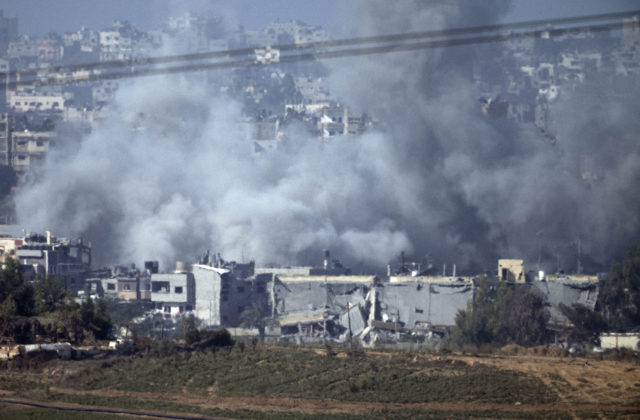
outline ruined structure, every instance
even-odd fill
[[[84,289],[84,281],[90,272],[91,260],[91,246],[83,243],[82,239],[73,240],[65,238],[54,238],[48,230],[45,235],[31,234],[14,243],[17,247],[12,255],[20,262],[23,272],[31,280],[38,275],[55,277],[59,279],[66,288],[74,293]]]

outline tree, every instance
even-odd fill
[[[106,306],[104,300],[98,300],[95,304],[90,298],[80,304],[72,300],[59,309],[53,314],[60,328],[59,334],[66,336],[66,338],[73,342],[80,343],[86,339],[90,339],[103,340],[108,338],[111,331],[112,325],[110,318],[106,311]]]
[[[609,276],[601,281],[599,288],[599,301],[601,313],[611,328],[618,331],[629,330],[640,325],[640,246],[632,246],[629,250],[625,258],[622,263],[614,261],[612,265],[611,272]]]
[[[461,310],[456,314],[453,335],[454,340],[461,344],[468,344],[479,345],[489,343],[494,340],[493,326],[493,305],[496,295],[495,285],[486,279],[480,279],[471,302],[468,306],[467,310]]]
[[[19,263],[12,258],[5,259],[5,268],[0,271],[0,304],[5,308],[13,308],[12,311],[4,312],[8,316],[30,316],[34,314],[35,301],[34,300],[34,291],[32,285],[27,282],[22,274]]]
[[[497,342],[502,344],[513,343],[525,346],[531,346],[543,343],[546,335],[546,328],[549,317],[545,304],[545,299],[534,289],[529,285],[515,285],[510,287],[503,282],[498,285],[498,297],[496,301],[495,310],[497,314],[495,321],[494,329]]]
[[[602,315],[581,304],[574,304],[570,307],[561,303],[560,308],[561,312],[565,315],[574,326],[570,336],[571,340],[582,343],[599,344],[599,335],[607,329],[607,324]]]
[[[267,304],[264,300],[260,299],[259,300],[253,301],[250,306],[241,313],[242,325],[244,328],[249,327],[258,328],[260,339],[262,342],[264,339],[266,325],[269,314],[269,308]]]
[[[108,338],[111,328],[111,322],[106,310],[106,305],[102,299],[98,300],[95,304],[91,298],[87,298],[80,306],[79,310],[82,323],[82,328],[87,332],[93,335],[94,339],[102,340]]]
[[[44,277],[37,277],[34,284],[35,298],[35,309],[37,314],[42,315],[54,312],[62,307],[70,296],[69,292],[63,287],[58,279],[47,275]]]
[[[202,338],[202,334],[198,327],[196,318],[192,314],[185,316],[180,320],[179,326],[180,324],[181,333],[187,345],[191,345],[201,340]]]
[[[459,311],[456,316],[453,334],[453,339],[460,344],[471,344],[475,345],[490,344],[503,345],[509,343],[529,346],[543,343],[546,336],[546,328],[549,316],[545,306],[545,300],[536,290],[527,285],[509,284],[505,282],[495,282],[485,279],[481,279],[477,282],[477,286],[474,296],[467,309]]]

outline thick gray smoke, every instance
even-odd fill
[[[262,263],[292,263],[307,250],[326,247],[337,249],[362,262],[387,261],[390,255],[411,247],[407,234],[396,228],[396,218],[404,200],[396,186],[407,179],[388,165],[384,158],[393,152],[393,146],[379,135],[371,134],[352,142],[337,141],[324,146],[302,134],[293,136],[289,147],[259,158],[251,158],[249,143],[245,140],[242,113],[238,106],[228,98],[210,96],[202,90],[199,76],[150,79],[132,82],[120,89],[107,119],[82,142],[76,153],[71,156],[69,150],[51,155],[43,169],[45,176],[38,182],[24,187],[16,200],[23,223],[30,227],[52,227],[69,234],[84,234],[95,239],[97,249],[107,251],[101,258],[139,261],[156,258],[167,264],[177,258],[192,258],[206,248],[222,251],[227,258],[253,257]],[[381,203],[390,202],[388,216],[380,213]]]
[[[332,92],[353,108],[372,112],[387,128],[357,137],[341,138],[322,144],[301,130],[289,129],[287,146],[254,158],[248,152],[241,107],[229,99],[206,91],[199,75],[156,77],[127,82],[119,91],[108,115],[73,151],[61,150],[48,156],[40,181],[23,186],[16,202],[22,225],[31,229],[51,228],[58,232],[92,239],[100,262],[160,259],[167,268],[175,259],[192,258],[209,247],[229,258],[254,258],[259,263],[306,263],[319,260],[319,250],[329,248],[355,266],[382,267],[404,251],[418,259],[428,254],[433,262],[456,263],[470,271],[493,269],[497,257],[523,257],[533,264],[540,256],[547,269],[555,269],[558,257],[563,268],[575,268],[575,240],[580,237],[584,263],[603,264],[630,240],[638,240],[640,209],[637,187],[640,176],[637,105],[604,96],[589,102],[577,94],[565,94],[553,109],[557,142],[546,141],[535,128],[486,119],[481,113],[471,79],[472,60],[479,54],[495,54],[499,46],[473,47],[349,59],[331,64]],[[489,11],[480,2],[364,1],[359,7],[359,34],[397,33],[495,22],[508,5],[496,2]],[[595,182],[586,182],[582,175],[587,161]]]
[[[332,90],[343,93],[348,105],[373,111],[389,127],[386,137],[394,145],[393,166],[413,175],[406,179],[411,191],[406,197],[420,212],[402,220],[415,249],[430,253],[440,259],[456,260],[468,267],[489,268],[498,256],[527,259],[531,268],[540,260],[544,269],[576,269],[579,246],[582,266],[590,270],[606,268],[611,258],[640,238],[640,193],[637,186],[640,179],[638,97],[638,80],[589,80],[575,91],[561,90],[560,100],[551,106],[552,126],[558,141],[550,141],[531,125],[517,125],[504,121],[492,121],[481,114],[477,106],[478,94],[471,84],[471,67],[481,57],[486,64],[499,54],[503,44],[384,55],[343,61],[332,69]],[[366,35],[489,24],[508,8],[508,2],[492,2],[490,8],[483,2],[363,1],[360,5],[361,34]]]

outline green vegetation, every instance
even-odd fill
[[[575,304],[570,307],[562,304],[560,306],[561,311],[574,326],[570,334],[571,341],[584,343],[595,344],[599,343],[599,334],[607,330],[607,323],[600,313],[591,310],[583,305]]]
[[[459,311],[456,316],[454,329],[452,335],[453,341],[461,345],[469,344],[480,346],[489,344],[500,346],[508,344],[516,344],[524,346],[530,346],[543,344],[545,340],[547,323],[549,318],[544,298],[534,289],[529,285],[518,285],[481,279],[475,292],[473,300],[468,304],[467,310]]]
[[[105,299],[105,303],[106,311],[114,324],[119,325],[128,325],[133,319],[141,316],[153,308],[153,304],[151,302],[141,301],[128,301],[113,299]]]
[[[219,348],[214,351],[180,352],[167,357],[153,357],[150,352],[146,357],[118,358],[105,369],[82,371],[73,376],[65,378],[65,385],[83,389],[112,389],[141,392],[181,392],[185,390],[197,394],[205,394],[214,388],[218,396],[282,396],[302,398],[324,398],[353,401],[399,402],[450,402],[454,401],[511,403],[520,402],[552,402],[557,398],[537,379],[515,372],[498,370],[483,366],[469,366],[464,362],[449,360],[414,362],[410,359],[397,358],[392,362],[369,357],[351,358],[327,357],[321,354],[289,348],[257,348],[250,352],[240,345],[229,348]]]
[[[18,262],[11,258],[6,258],[4,269],[0,269],[0,337],[10,342],[21,343],[34,342],[36,335],[46,336],[53,340],[62,339],[77,343],[81,343],[87,340],[103,340],[108,338],[112,324],[107,312],[105,302],[101,300],[94,302],[89,298],[79,305],[54,277],[38,278],[32,282],[26,280],[22,274]]]
[[[607,322],[610,329],[619,331],[628,330],[640,325],[640,246],[633,246],[629,250],[625,258],[621,263],[613,262],[610,275],[599,284],[599,303],[601,310],[603,316]]]
[[[264,300],[257,300],[252,302],[250,306],[243,311],[241,315],[242,321],[242,327],[249,328],[258,328],[260,339],[262,341],[264,340],[265,330],[270,312],[268,306]]]

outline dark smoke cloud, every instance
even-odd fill
[[[119,91],[108,117],[70,153],[50,153],[39,181],[24,185],[16,201],[23,226],[33,229],[51,228],[64,234],[81,235],[93,240],[100,262],[160,259],[167,267],[176,259],[192,258],[208,247],[230,258],[255,258],[258,263],[307,263],[320,260],[320,249],[329,248],[353,265],[380,268],[404,251],[418,259],[428,254],[433,262],[455,264],[470,271],[494,269],[498,257],[525,257],[531,264],[541,256],[546,269],[555,269],[558,255],[565,268],[574,268],[575,240],[580,237],[585,261],[603,265],[623,244],[638,239],[640,207],[637,189],[639,179],[637,98],[621,104],[617,95],[586,101],[577,93],[563,92],[552,110],[557,143],[547,142],[536,128],[487,119],[479,110],[477,94],[470,78],[474,58],[499,53],[501,45],[403,53],[337,61],[331,64],[332,91],[348,106],[373,113],[387,129],[321,144],[301,130],[290,129],[287,146],[256,158],[249,155],[242,125],[242,109],[233,101],[203,88],[205,84],[199,75],[156,77],[127,82]],[[358,35],[393,33],[497,22],[509,3],[493,1],[491,10],[481,2],[368,1],[359,3]],[[586,160],[597,175],[595,182],[585,182],[580,175]],[[638,86],[623,84],[627,92]]]
[[[561,90],[560,101],[551,105],[552,125],[558,139],[556,143],[546,140],[534,127],[489,120],[476,108],[478,94],[471,83],[471,67],[481,57],[485,62],[502,53],[503,44],[384,55],[343,61],[332,69],[332,90],[339,93],[348,105],[369,110],[390,126],[386,137],[395,145],[395,165],[411,173],[412,199],[422,211],[417,217],[404,220],[413,227],[405,226],[416,251],[428,252],[440,259],[456,260],[468,267],[481,268],[491,267],[497,257],[526,258],[532,265],[540,258],[545,269],[576,269],[579,239],[583,264],[592,269],[601,269],[628,244],[639,239],[639,194],[636,187],[640,174],[637,108],[637,80],[619,80],[616,87],[611,80],[591,80],[576,91]],[[508,2],[456,2],[402,2],[361,1],[361,34],[402,32],[494,23],[509,7]],[[588,181],[588,167],[595,178]],[[595,89],[601,94],[584,95]]]

